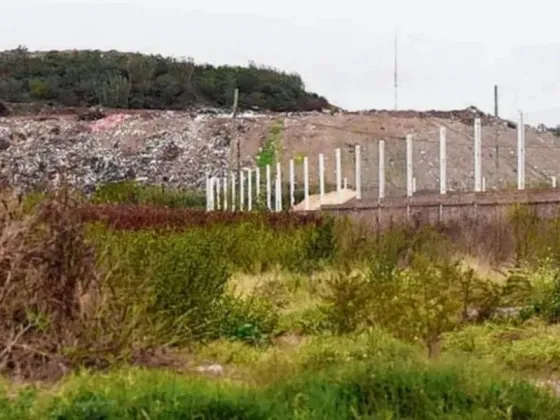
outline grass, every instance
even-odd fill
[[[503,325],[489,324],[479,326],[470,326],[460,331],[448,334],[443,341],[446,351],[456,354],[462,353],[500,365],[513,372],[523,374],[527,374],[537,377],[558,378],[560,373],[560,328],[556,325],[547,325],[541,321],[534,321],[516,325],[507,324]]]
[[[470,363],[463,363],[461,367],[449,363],[424,361],[416,350],[380,333],[374,333],[357,340],[334,338],[307,344],[296,350],[291,363],[263,354],[259,360],[255,357],[243,359],[242,363],[246,365],[258,364],[252,371],[252,375],[268,375],[265,381],[208,380],[195,375],[134,368],[121,369],[105,374],[77,373],[50,388],[22,387],[0,402],[4,419],[38,418],[76,419],[89,418],[117,419],[138,418],[160,419],[169,418],[235,418],[244,419],[337,418],[466,418],[555,418],[560,408],[560,401],[543,390],[539,390],[522,381],[507,379],[492,371]],[[285,372],[285,368],[294,364],[299,368]],[[283,375],[274,375],[281,370]]]
[[[560,275],[556,237],[560,224],[541,221],[520,212],[512,217],[509,264],[497,268],[465,252],[457,232],[448,227],[426,228],[397,227],[378,234],[344,220],[310,217],[305,220],[289,214],[212,215],[181,209],[86,204],[64,194],[49,199],[25,201],[23,208],[9,201],[0,212],[0,372],[5,378],[0,384],[0,418],[14,419],[211,418],[505,418],[556,418],[560,400],[534,384],[545,379],[557,380],[560,363]],[[196,368],[217,363],[222,367],[217,377]],[[521,307],[520,312],[507,318],[499,314],[502,307]]]

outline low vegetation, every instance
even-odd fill
[[[4,200],[0,218],[0,374],[0,419],[241,418],[245,419],[296,418],[471,418],[554,419],[560,412],[560,401],[554,392],[560,365],[560,288],[558,220],[538,220],[524,208],[514,209],[505,224],[466,232],[468,224],[430,227],[395,226],[380,233],[346,220],[317,215],[259,212],[252,213],[206,212],[168,203],[129,198],[114,187],[87,200],[69,193]],[[486,243],[492,254],[479,247],[474,253],[472,243]],[[489,267],[482,271],[483,255]],[[178,203],[185,198],[174,191]]]

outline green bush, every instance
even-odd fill
[[[543,318],[549,323],[560,323],[560,272],[555,272],[552,282],[549,286],[548,293],[542,296],[540,300],[534,302],[532,309],[534,314]]]
[[[373,298],[372,291],[364,277],[358,273],[354,275],[338,273],[326,282],[327,291],[323,296],[324,307],[323,310],[329,323],[331,324],[337,333],[342,334],[348,333],[356,330],[361,325],[363,325],[369,311],[369,306]]]
[[[126,232],[114,233],[101,229],[97,229],[95,235],[98,245],[102,250],[103,264],[108,267],[112,267],[112,274],[116,279],[113,287],[121,290],[120,294],[133,300],[145,302],[145,308],[151,320],[150,324],[157,327],[158,340],[177,344],[193,338],[203,338],[215,332],[220,315],[217,309],[225,292],[225,288],[230,276],[229,263],[223,258],[224,249],[221,243],[211,236],[207,237],[195,231],[187,233],[162,235],[151,232]]]
[[[113,232],[98,225],[90,229],[89,237],[97,246],[100,264],[110,270],[115,279],[113,287],[122,295],[145,307],[160,334],[167,334],[165,339],[175,343],[196,338],[223,336],[257,342],[267,340],[277,321],[265,312],[277,313],[271,302],[265,295],[246,302],[242,298],[225,297],[225,286],[233,270],[252,273],[265,271],[276,266],[285,267],[294,271],[300,271],[312,265],[316,267],[327,260],[332,252],[330,236],[324,240],[321,233],[317,234],[314,227],[294,227],[280,233],[256,220],[243,223],[205,228],[193,228],[185,232],[173,233],[143,231]],[[303,255],[309,255],[307,266],[303,267],[297,265]],[[227,313],[226,323],[221,325],[222,313]],[[326,230],[333,229],[331,224]]]
[[[308,267],[303,266],[302,269],[306,269],[310,271],[319,267],[315,266],[319,263],[329,264],[337,252],[337,239],[335,235],[335,221],[333,217],[328,217],[325,221],[314,229],[311,229],[304,245],[304,260],[312,265]]]
[[[242,297],[231,295],[226,295],[222,300],[218,308],[220,316],[218,331],[214,338],[226,338],[232,340],[239,340],[253,345],[267,343],[270,339],[278,324],[279,317],[275,307],[268,300],[261,297],[252,296],[248,297]]]
[[[171,208],[191,208],[206,209],[206,195],[204,191],[194,191],[171,188],[163,186],[146,185],[142,185],[132,181],[123,181],[104,184],[96,189],[91,199],[92,203],[103,204],[124,204],[161,206]]]
[[[437,355],[441,335],[445,332],[456,328],[467,319],[468,309],[477,309],[479,320],[490,319],[501,305],[518,301],[530,293],[530,288],[525,279],[512,276],[502,285],[474,277],[473,270],[464,270],[457,259],[453,258],[448,242],[435,231],[426,228],[408,240],[408,248],[403,245],[402,237],[392,236],[382,239],[375,252],[370,253],[366,270],[340,271],[327,282],[327,290],[322,296],[327,318],[336,332],[345,334],[372,325],[387,329],[398,337],[407,340],[424,342],[430,355]]]
[[[306,336],[313,335],[330,334],[335,328],[327,310],[320,306],[316,307],[311,307],[300,311],[296,311],[282,317],[278,328],[279,332],[292,332]]]

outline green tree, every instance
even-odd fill
[[[99,104],[111,107],[125,107],[141,109],[183,109],[193,105],[230,106],[234,89],[239,88],[239,105],[241,109],[258,108],[277,111],[296,111],[319,110],[330,106],[324,98],[306,91],[301,76],[251,63],[248,67],[228,66],[196,65],[193,59],[177,59],[155,55],[147,55],[93,50],[65,52],[54,51],[31,53],[23,46],[13,50],[0,52],[0,98],[13,102],[20,102],[48,100],[64,106],[89,106]]]

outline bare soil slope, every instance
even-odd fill
[[[325,153],[327,183],[335,183],[335,148],[342,148],[342,171],[350,186],[354,186],[354,145],[361,144],[363,183],[364,189],[377,193],[378,171],[378,140],[386,140],[386,175],[389,194],[400,194],[405,192],[405,138],[407,134],[414,133],[414,172],[418,191],[439,189],[439,133],[442,126],[447,128],[447,157],[448,189],[453,190],[471,189],[473,185],[474,163],[473,153],[474,133],[474,118],[477,114],[473,109],[455,112],[402,112],[388,111],[357,113],[342,113],[334,115],[316,114],[302,114],[276,118],[283,119],[285,128],[281,152],[283,167],[287,168],[289,159],[293,158],[300,162],[303,155],[309,156],[311,182],[317,182],[318,154]],[[517,130],[514,123],[481,115],[482,119],[483,150],[482,157],[483,175],[486,179],[487,188],[511,188],[517,181]],[[558,162],[560,158],[560,140],[549,133],[540,133],[534,128],[526,126],[526,175],[528,184],[551,183],[551,176],[558,175]],[[268,130],[262,125],[273,126],[273,117],[268,118],[247,124],[242,135],[242,152],[248,165],[250,156],[255,156]],[[298,165],[296,172],[300,182],[303,178],[302,165]],[[496,160],[496,143],[498,147],[498,157]]]

